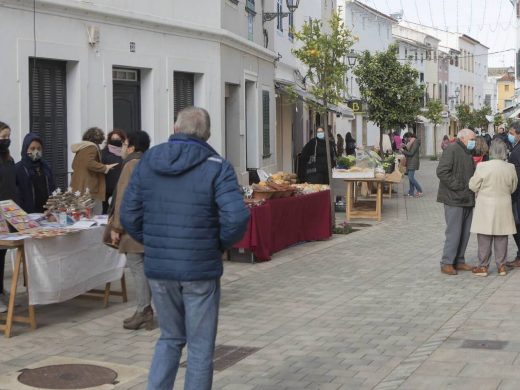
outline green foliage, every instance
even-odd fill
[[[462,128],[472,127],[475,128],[487,129],[488,123],[486,116],[491,114],[491,108],[485,104],[481,109],[472,111],[470,106],[464,103],[460,103],[456,108],[458,120]],[[496,116],[495,119],[496,122]]]
[[[492,109],[491,111],[491,107],[484,105],[482,108],[473,112],[473,126],[474,128],[487,129],[489,122],[486,116],[491,115]]]
[[[343,59],[347,54],[354,41],[353,35],[345,26],[339,14],[335,10],[329,22],[330,32],[325,29],[321,20],[312,19],[304,23],[301,31],[294,32],[294,36],[302,45],[298,48],[292,50],[293,54],[308,68],[306,76],[309,86],[308,90],[316,99],[325,103],[337,104],[342,101],[342,93],[346,88],[344,78],[348,68],[348,64],[344,63]],[[315,110],[323,114],[327,111],[326,106],[314,104]]]
[[[418,72],[411,67],[409,63],[402,64],[397,60],[398,46],[394,44],[386,51],[373,54],[367,51],[363,53],[354,72],[357,78],[362,97],[367,102],[370,119],[378,125],[382,132],[388,129],[401,128],[408,124],[413,124],[420,111],[421,103],[424,92],[423,87],[418,84]]]
[[[442,101],[434,99],[436,100],[431,100],[427,102],[426,106],[427,110],[424,115],[429,121],[435,125],[435,126],[440,124],[443,120],[442,114],[444,106],[443,107]]]
[[[494,117],[494,126],[497,127],[504,123],[504,118],[502,114],[500,113],[496,113]]]
[[[461,103],[456,106],[457,117],[461,128],[466,128],[473,125],[472,124],[473,120],[473,116],[471,112],[471,109],[469,105],[464,103]]]
[[[511,128],[512,125],[515,120],[513,119],[515,118],[507,118],[506,121],[506,131]]]

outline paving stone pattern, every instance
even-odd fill
[[[520,389],[520,301],[520,270],[500,278],[493,267],[488,278],[477,278],[466,272],[452,278],[441,274],[439,268],[444,232],[443,207],[435,202],[436,193],[435,162],[422,161],[417,177],[425,191],[425,198],[407,199],[402,195],[407,183],[398,186],[399,196],[384,200],[384,221],[346,236],[336,236],[328,241],[295,246],[275,255],[272,261],[258,264],[226,262],[217,345],[259,349],[230,367],[215,373],[214,388],[223,390],[340,389]],[[115,302],[107,309],[102,309],[100,303],[76,299],[65,303],[37,308],[38,331],[31,332],[19,324],[15,329],[16,338],[0,339],[0,374],[15,371],[53,355],[64,356],[148,368],[158,331],[127,331],[122,328],[122,319],[133,313],[134,299],[125,304]],[[145,389],[146,376],[142,374],[137,380],[115,387],[119,389]],[[476,263],[476,238],[472,237],[468,251],[468,263]],[[176,388],[181,388],[185,369],[181,367]],[[502,348],[478,348],[479,342],[485,346],[486,342]],[[131,275],[127,277],[132,292]],[[342,184],[334,186],[341,192]]]

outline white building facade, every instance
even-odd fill
[[[353,50],[359,53],[365,51],[369,51],[373,53],[378,52],[386,51],[394,41],[392,34],[392,26],[397,23],[397,20],[374,9],[356,0],[347,0],[338,4],[342,10],[345,25],[358,39],[353,46]],[[380,129],[376,124],[370,121],[363,107],[361,100],[360,91],[352,70],[347,73],[346,81],[348,92],[347,99],[352,102],[350,106],[354,109],[355,119],[351,122],[343,120],[337,121],[337,128],[343,133],[350,130],[358,145],[365,145],[370,146],[379,145]]]
[[[248,180],[247,169],[276,167],[274,60],[272,43],[265,48],[260,3],[253,0],[237,0],[186,2],[159,0],[153,2],[129,1],[123,6],[116,0],[97,0],[88,2],[48,0],[36,0],[36,13],[33,15],[32,3],[8,0],[1,4],[3,38],[0,47],[5,55],[0,58],[3,93],[0,97],[0,119],[12,127],[12,154],[18,157],[23,135],[32,130],[43,136],[46,148],[46,157],[51,163],[60,184],[65,186],[72,159],[70,145],[80,140],[87,127],[98,126],[107,131],[117,127],[129,132],[142,129],[147,131],[155,144],[166,141],[171,132],[177,111],[192,104],[209,110],[212,122],[212,135],[209,142],[232,162],[242,183]]]

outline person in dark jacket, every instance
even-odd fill
[[[118,164],[105,175],[106,194],[102,210],[103,214],[107,214],[110,204],[109,200],[110,200],[117,185],[118,180],[121,174],[123,159],[121,156],[122,147],[127,137],[123,131],[119,129],[115,129],[107,135],[107,146],[101,150],[101,162],[106,165],[113,164]]]
[[[304,147],[301,154],[300,161],[299,177],[301,182],[305,182],[315,184],[329,184],[329,177],[327,159],[325,133],[322,127],[317,129],[316,137],[310,140]],[[331,164],[333,162],[335,154],[333,149],[333,145],[331,142],[330,145]]]
[[[0,122],[0,201],[7,200],[13,200],[17,203],[16,171],[14,161],[11,156],[9,151],[11,130],[7,124]],[[6,250],[4,249],[0,249],[0,312],[4,313],[7,309],[5,305],[4,288],[4,274]]]
[[[207,110],[190,106],[179,113],[175,126],[175,134],[170,137],[169,141],[152,148],[145,153],[133,172],[120,209],[120,221],[126,232],[137,241],[144,244],[145,261],[145,274],[149,279],[154,305],[158,316],[161,335],[157,342],[148,380],[148,389],[173,389],[183,347],[188,343],[188,358],[185,389],[209,390],[212,386],[213,360],[220,296],[220,279],[223,272],[222,253],[243,238],[249,219],[249,212],[245,205],[233,166],[207,144],[210,134],[210,119]]]
[[[347,132],[345,138],[345,144],[346,154],[349,155],[355,155],[356,143],[356,141],[352,136],[351,132]]]
[[[520,121],[516,121],[512,123],[507,135],[508,139],[508,144],[513,146],[508,159],[508,162],[514,165],[516,170],[517,175],[520,181]],[[513,267],[520,267],[520,185],[519,183],[515,191],[512,195],[512,199],[513,211],[517,232],[513,237],[517,246],[517,254],[515,260],[507,263],[508,266]]]
[[[415,178],[415,172],[419,170],[420,164],[420,147],[421,143],[420,139],[417,139],[415,133],[408,133],[406,139],[408,139],[408,143],[402,146],[401,152],[407,157],[406,164],[406,168],[409,181],[409,191],[407,196],[414,197],[422,197],[423,195],[422,189],[419,183]]]
[[[43,155],[43,143],[40,137],[34,133],[30,133],[25,136],[22,147],[21,156],[21,160],[16,165],[16,181],[18,189],[19,201],[20,207],[28,213],[43,213],[47,199],[56,188],[53,173],[48,163],[42,159]]]
[[[463,129],[458,133],[456,142],[448,146],[442,155],[437,168],[437,175],[439,182],[437,201],[444,204],[444,209],[446,224],[445,241],[441,264],[441,272],[450,275],[456,275],[458,271],[472,271],[473,267],[465,263],[465,253],[469,239],[475,198],[474,194],[469,187],[469,182],[475,171],[475,165],[472,158],[472,150],[476,147],[475,133],[469,129]]]

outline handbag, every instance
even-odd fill
[[[316,162],[317,150],[317,146],[318,142],[316,139],[315,144],[315,146],[314,155],[309,157],[305,171],[305,174],[308,175],[317,173],[317,166]]]
[[[119,245],[112,242],[111,233],[112,229],[113,215],[111,215],[108,220],[106,225],[105,228],[102,239],[103,244],[115,249],[119,249]]]

